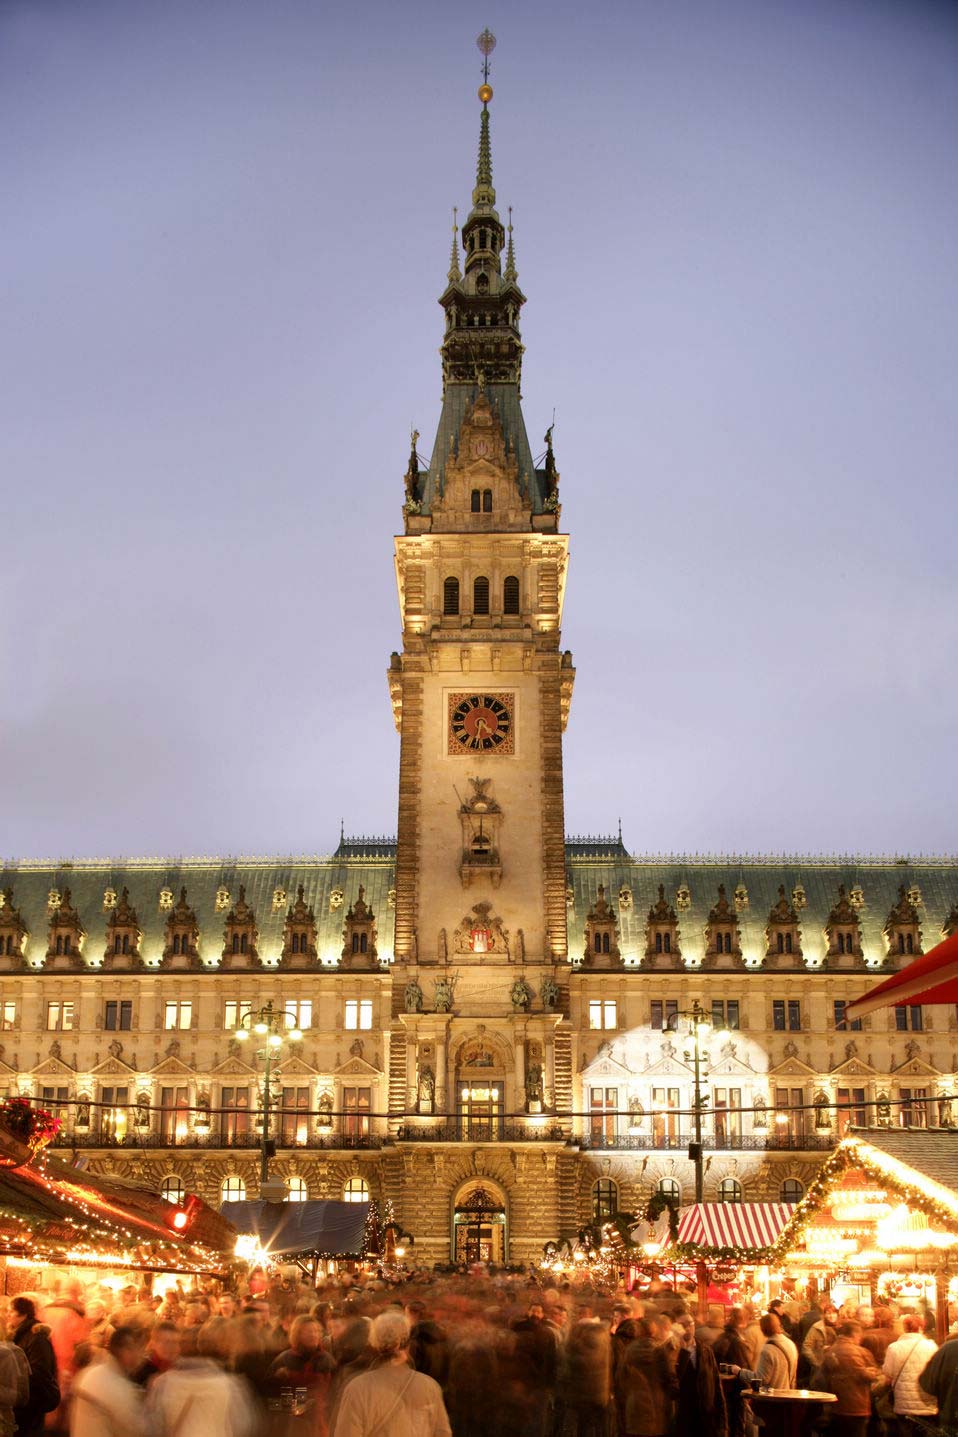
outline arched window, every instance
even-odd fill
[[[658,1189],[659,1193],[670,1200],[680,1204],[681,1201],[681,1186],[675,1178],[669,1177],[665,1177],[659,1180]]]
[[[221,1202],[242,1201],[246,1199],[245,1181],[237,1176],[230,1176],[223,1179],[221,1186]]]
[[[361,1177],[351,1177],[346,1183],[343,1190],[343,1201],[353,1203],[369,1202],[370,1198],[369,1184]]]
[[[655,953],[663,953],[663,935],[660,933],[656,933],[655,938]]]
[[[671,934],[667,933],[664,936],[664,950],[667,954],[671,952]]]
[[[485,489],[482,494],[482,511],[485,513],[491,513],[493,508],[492,501],[492,493],[491,489]]]
[[[484,615],[489,614],[489,580],[485,577],[477,577],[474,582],[474,588],[473,609],[475,614]]]
[[[798,1203],[804,1195],[804,1189],[802,1183],[795,1179],[791,1178],[783,1181],[781,1185],[780,1200],[785,1203]]]
[[[594,1221],[610,1220],[618,1208],[618,1191],[616,1183],[612,1180],[607,1178],[601,1178],[594,1183],[592,1193],[592,1212]]]
[[[177,1204],[182,1202],[185,1196],[185,1189],[183,1181],[178,1176],[169,1176],[163,1180],[160,1189],[160,1196],[171,1203]]]
[[[240,939],[238,934],[234,933],[232,936],[232,954],[238,954],[239,952]]]
[[[458,579],[454,577],[447,577],[444,582],[443,589],[443,613],[447,615],[458,615],[460,610],[459,585]]]
[[[505,614],[516,615],[520,614],[520,592],[519,579],[514,576],[507,576],[504,581],[503,590],[503,609]]]
[[[742,1201],[742,1187],[740,1182],[734,1178],[728,1177],[721,1180],[718,1192],[718,1201],[725,1203],[737,1203]]]
[[[308,1194],[305,1180],[299,1176],[295,1176],[288,1179],[287,1190],[287,1200],[291,1202],[303,1202],[307,1200]]]
[[[471,493],[471,512],[478,513],[481,511],[481,495],[479,489],[474,489]]]

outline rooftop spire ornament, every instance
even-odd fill
[[[489,58],[496,45],[496,39],[487,26],[477,38],[476,44],[483,56],[483,84],[479,87],[478,95],[484,106],[493,98],[493,91],[488,82],[490,65]]]

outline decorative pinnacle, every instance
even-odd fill
[[[456,282],[461,280],[462,276],[459,262],[458,239],[457,207],[453,207],[453,213],[454,221],[452,229],[453,233],[451,252],[450,267],[448,273],[449,282]]]
[[[495,192],[492,181],[492,166],[488,108],[484,103],[481,117],[480,136],[477,169],[477,182],[473,192],[473,206],[486,205],[492,207],[495,203]]]
[[[505,280],[515,282],[517,279],[517,275],[513,240],[512,207],[509,206],[509,222],[507,227],[508,237],[508,243],[505,270],[503,276]]]

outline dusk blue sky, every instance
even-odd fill
[[[524,316],[524,407],[535,454],[552,415],[572,557],[563,636],[579,672],[565,748],[567,831],[610,831],[621,814],[626,844],[641,852],[955,852],[958,587],[955,566],[958,336],[958,7],[911,0],[637,0],[633,3],[333,4],[300,0],[0,0],[0,469],[3,541],[0,562],[0,855],[7,856],[328,853],[340,832],[394,833],[398,750],[384,672],[400,638],[392,561],[411,422],[429,454],[440,407],[441,309],[453,203],[468,209],[478,131],[479,29],[494,29],[492,151],[500,212],[512,203]]]

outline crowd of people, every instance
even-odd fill
[[[932,1433],[958,1433],[958,1338],[936,1344],[926,1312],[774,1301],[761,1313],[751,1306],[711,1307],[705,1322],[696,1322],[689,1299],[658,1283],[640,1296],[543,1283],[538,1275],[478,1272],[456,1275],[419,1274],[403,1283],[345,1276],[317,1288],[287,1276],[226,1290],[219,1284],[173,1286],[161,1296],[132,1284],[118,1291],[67,1281],[42,1299],[25,1294],[1,1300],[8,1340],[0,1343],[0,1437],[673,1437],[751,1437],[757,1430],[748,1392],[808,1388],[833,1394],[829,1422],[833,1437],[928,1437]]]

